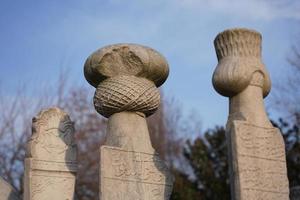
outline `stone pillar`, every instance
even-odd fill
[[[20,200],[19,194],[18,194],[14,188],[1,177],[0,178],[0,200]]]
[[[108,118],[108,123],[106,140],[105,145],[101,147],[100,190],[100,196],[101,200],[168,200],[172,191],[173,177],[168,170],[166,165],[159,157],[153,148],[150,139],[146,121],[146,117],[154,113],[158,107],[160,102],[160,95],[157,87],[163,84],[168,75],[168,65],[166,60],[157,52],[150,48],[138,45],[130,44],[119,44],[102,48],[92,54],[87,60],[84,67],[85,76],[88,82],[96,88],[94,99],[94,104],[98,113]]]
[[[27,149],[25,161],[24,195],[24,200],[73,200],[76,173],[77,169],[76,154],[76,146],[74,138],[74,125],[67,114],[58,108],[51,108],[46,110],[42,110],[37,116],[33,118],[32,131],[32,135],[27,145]]]
[[[218,34],[214,42],[217,56],[219,62],[213,76],[213,85],[217,92],[224,96],[229,97],[229,115],[226,130],[227,143],[229,148],[231,188],[232,199],[239,200],[285,200],[289,199],[289,186],[287,176],[284,142],[280,131],[272,126],[265,111],[263,100],[269,93],[271,85],[270,79],[261,58],[261,35],[256,31],[245,29],[231,29]]]

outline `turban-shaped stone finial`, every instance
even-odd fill
[[[84,73],[87,80],[90,84],[97,88],[94,97],[94,104],[97,111],[104,116],[108,117],[115,113],[124,111],[137,112],[143,113],[147,116],[152,115],[159,106],[160,96],[157,87],[163,84],[167,77],[169,72],[168,64],[165,58],[158,52],[148,47],[134,44],[117,44],[102,48],[91,55],[87,60],[84,67]]]
[[[269,76],[262,61],[261,56],[261,42],[262,38],[259,32],[247,29],[239,28],[237,29],[232,29],[226,30],[218,34],[214,41],[215,48],[217,56],[219,62],[215,71],[213,75],[213,85],[217,92],[224,96],[230,97],[235,95],[239,93],[245,89],[248,85],[252,84],[259,84],[258,86],[262,87],[263,95],[264,97],[268,95],[271,85]],[[253,76],[255,72],[259,72],[262,76],[263,81],[257,80],[253,80]]]

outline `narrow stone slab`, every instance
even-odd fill
[[[90,56],[85,63],[84,70],[86,79],[93,86],[97,88],[94,97],[94,105],[98,113],[108,118],[107,134],[105,144],[101,149],[100,188],[100,200],[168,200],[171,194],[173,182],[173,176],[168,170],[166,165],[159,158],[152,146],[147,125],[146,118],[152,114],[158,109],[160,101],[160,96],[158,88],[167,78],[169,70],[167,62],[162,55],[150,48],[139,45],[131,44],[117,44],[101,48]]]
[[[263,98],[267,96],[271,88],[271,82],[266,68],[262,61],[261,54],[261,43],[262,37],[258,32],[246,29],[231,29],[218,34],[214,42],[218,60],[218,64],[213,76],[213,85],[217,92],[224,96],[229,97],[229,115],[226,130],[226,136],[228,145],[231,186],[231,195],[233,200],[289,200],[289,185],[287,175],[284,141],[279,130],[273,127],[265,111]]]
[[[281,199],[281,200],[288,199],[289,190],[288,189],[288,183],[285,157],[284,144],[279,130],[275,128],[267,128],[259,127],[240,121],[232,121],[231,138],[232,144],[231,148],[233,159],[235,162],[233,166],[233,171],[237,174],[235,178],[236,188],[240,192],[240,196],[244,199],[257,199],[257,198],[266,200]]]
[[[71,200],[73,199],[75,184],[75,177],[77,169],[76,154],[76,146],[74,138],[74,125],[68,115],[58,108],[49,108],[51,109],[41,111],[37,117],[33,118],[33,133],[27,145],[27,149],[25,163],[24,194],[25,200],[49,200],[58,199]]]

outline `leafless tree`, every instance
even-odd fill
[[[278,109],[288,120],[293,122],[300,123],[300,87],[299,89],[300,83],[300,39],[296,44],[292,46],[288,58],[287,56],[288,65],[285,69],[285,73],[284,73],[279,77],[280,81],[275,81],[275,93],[274,98]]]
[[[31,134],[31,118],[37,114],[41,109],[51,106],[57,106],[68,112],[75,124],[75,135],[78,147],[78,158],[79,170],[77,175],[76,188],[76,198],[82,200],[97,200],[99,191],[99,147],[103,144],[105,137],[106,119],[100,116],[95,110],[92,102],[94,89],[89,87],[72,85],[70,81],[64,75],[63,71],[55,85],[43,87],[37,95],[28,95],[26,88],[22,88],[15,93],[17,94],[7,98],[0,89],[0,108],[2,112],[0,114],[0,174],[9,182],[22,194],[22,182],[26,142]],[[181,155],[183,140],[180,135],[192,134],[195,131],[185,127],[187,123],[184,122],[184,118],[180,108],[175,101],[165,98],[162,94],[162,104],[158,111],[152,116],[148,120],[150,136],[154,147],[167,162],[171,168],[179,166],[184,168],[184,160]]]

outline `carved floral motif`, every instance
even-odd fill
[[[32,131],[33,131],[32,135],[27,145],[27,149],[25,163],[24,200],[49,200],[58,199],[71,200],[73,199],[75,183],[75,175],[77,170],[76,153],[76,146],[74,136],[74,125],[67,114],[58,108],[52,108],[41,111],[33,120]]]

